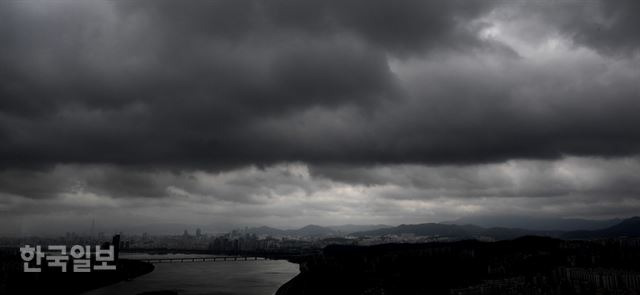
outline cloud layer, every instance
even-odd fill
[[[297,206],[280,206],[277,199],[312,208],[325,208],[335,216],[351,216],[364,222],[370,211],[357,211],[365,204],[409,201],[416,209],[442,200],[437,216],[465,214],[464,208],[488,207],[493,199],[523,200],[512,208],[558,206],[554,214],[564,216],[622,216],[640,199],[632,178],[640,145],[640,99],[639,11],[637,1],[372,1],[286,1],[157,1],[137,1],[7,1],[0,4],[0,194],[1,209],[16,217],[32,211],[61,215],[68,204],[59,199],[79,190],[117,207],[152,209],[154,202],[191,198],[226,203],[231,211],[251,208],[267,221],[285,211],[302,212]],[[349,203],[333,206],[296,201],[290,193],[340,195],[335,189],[364,190]],[[578,185],[558,174],[539,172],[576,161],[583,164],[566,167],[571,175],[594,170],[599,175]],[[381,222],[415,220],[410,212],[379,209]],[[482,174],[516,161],[518,170],[500,170],[496,179],[476,179]],[[517,186],[505,179],[523,172],[533,170]],[[299,168],[308,174],[303,182],[288,173]],[[266,174],[264,179],[246,178],[247,171]],[[295,218],[314,220],[312,214],[301,214]],[[442,209],[447,202],[455,202],[454,209]],[[326,203],[350,200],[347,196]],[[441,196],[434,193],[445,186]]]
[[[0,208],[3,212],[3,231],[14,233],[46,232],[42,227],[62,224],[69,229],[86,232],[91,220],[96,219],[103,229],[132,231],[142,225],[172,221],[183,224],[206,225],[218,230],[228,230],[230,226],[268,224],[283,227],[303,226],[309,223],[332,224],[387,222],[392,224],[450,220],[462,216],[510,215],[548,217],[608,218],[635,214],[640,208],[640,161],[637,157],[609,160],[590,158],[567,158],[559,161],[514,160],[503,163],[465,166],[390,165],[371,167],[310,167],[302,163],[282,164],[265,168],[249,167],[218,173],[199,171],[172,173],[164,171],[135,171],[118,167],[64,165],[47,172],[3,173],[0,179],[12,181],[3,183],[4,191],[1,195]]]

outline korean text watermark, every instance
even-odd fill
[[[47,267],[52,268],[58,268],[63,272],[71,271],[72,272],[90,272],[93,270],[115,270],[116,266],[114,254],[114,246],[110,246],[103,250],[100,246],[95,246],[95,251],[91,252],[92,246],[77,245],[71,246],[67,252],[67,246],[61,245],[51,245],[47,246],[47,253],[42,252],[42,246],[37,245],[33,247],[29,245],[25,245],[24,247],[20,247],[20,255],[23,261],[23,272],[42,272],[43,262],[46,262]]]

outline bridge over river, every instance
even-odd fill
[[[269,258],[257,256],[210,256],[206,257],[183,257],[179,258],[175,257],[169,258],[157,258],[135,259],[140,261],[152,263],[168,263],[191,262],[205,262],[228,261],[237,261],[260,260],[269,260]]]
[[[285,259],[297,257],[301,257],[302,255],[289,255],[285,256],[217,256],[195,257],[173,257],[167,258],[168,257],[159,258],[150,258],[134,259],[141,261],[151,263],[171,263],[194,262],[211,262],[234,261],[245,261],[268,260],[272,260]]]

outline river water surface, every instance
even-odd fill
[[[273,295],[279,287],[299,273],[298,265],[282,260],[249,260],[242,261],[191,262],[177,263],[155,263],[155,268],[153,272],[136,278],[130,281],[124,281],[85,293],[84,295],[139,294],[144,292],[159,291],[173,291],[181,295],[193,294],[228,295]],[[183,254],[167,255],[127,254],[123,253],[120,258],[173,258],[204,257],[209,255],[187,255]]]

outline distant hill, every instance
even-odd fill
[[[586,230],[572,231],[564,233],[561,237],[567,239],[584,239],[605,238],[620,237],[624,236],[631,237],[640,237],[640,217],[632,217],[624,220],[618,224],[604,229],[598,230]]]
[[[476,216],[464,217],[453,221],[441,222],[445,224],[456,224],[458,225],[471,224],[487,228],[497,227],[510,228],[518,228],[530,230],[549,231],[564,231],[587,230],[597,230],[610,227],[622,222],[622,219],[593,220],[581,219],[525,216],[509,215],[492,215],[490,216]]]
[[[413,234],[419,236],[429,236],[433,235],[448,236],[471,237],[477,235],[482,232],[483,228],[471,225],[454,225],[434,223],[425,223],[423,224],[409,224],[411,225],[403,224],[396,227],[384,228],[375,230],[352,233],[355,236],[375,236],[390,235]]]
[[[290,230],[286,230],[285,233],[292,236],[311,236],[315,237],[320,236],[327,236],[336,235],[339,233],[331,228],[315,225],[308,225],[298,229]]]
[[[327,227],[337,231],[346,234],[354,233],[355,232],[368,231],[385,228],[389,228],[393,226],[380,224],[374,225],[360,225],[346,224],[348,225],[329,226]]]
[[[438,236],[463,239],[466,238],[489,237],[499,240],[503,240],[512,239],[524,236],[546,236],[555,237],[559,236],[562,232],[552,231],[537,231],[514,228],[505,228],[501,227],[485,228],[473,225],[461,225],[433,223],[423,223],[425,224],[401,225],[396,227],[353,233],[354,236],[374,236],[393,235],[412,234],[418,236]]]
[[[564,232],[560,231],[548,231],[532,230],[517,228],[493,227],[482,230],[480,235],[493,238],[497,240],[509,240],[525,236],[551,237],[557,238]]]
[[[281,236],[286,235],[284,230],[279,229],[266,226],[260,226],[262,227],[250,228],[245,231],[250,234],[260,235],[273,236]]]
[[[418,236],[440,236],[460,239],[469,238],[488,237],[498,240],[507,240],[525,236],[543,236],[570,239],[580,239],[601,238],[625,236],[640,236],[640,217],[633,217],[619,222],[604,229],[567,231],[559,230],[536,230],[513,227],[486,227],[468,224],[429,223],[417,224],[403,224],[395,227],[383,225],[352,225],[330,226],[308,225],[301,228],[284,230],[265,226],[246,229],[245,233],[278,237],[283,236],[306,237],[321,237],[342,236],[348,234],[358,237],[411,234]],[[597,224],[584,220],[579,221],[573,220],[576,224],[584,222],[593,226]]]
[[[634,217],[622,221],[617,224],[604,229],[596,230],[563,231],[555,230],[532,230],[519,228],[499,227],[493,227],[487,228],[475,225],[465,225],[434,223],[414,224],[408,225],[404,224],[399,226],[359,232],[353,233],[354,237],[394,235],[411,234],[418,236],[438,236],[454,238],[466,238],[489,237],[499,240],[505,240],[512,239],[524,236],[537,236],[558,237],[568,239],[579,239],[602,238],[627,236],[632,237],[636,237],[640,236],[640,217]]]
[[[244,232],[251,234],[270,236],[278,237],[279,236],[313,237],[334,236],[349,234],[353,232],[372,230],[389,227],[391,227],[386,225],[354,225],[350,224],[348,225],[328,226],[308,225],[298,229],[292,229],[284,230],[266,226],[245,229]]]

